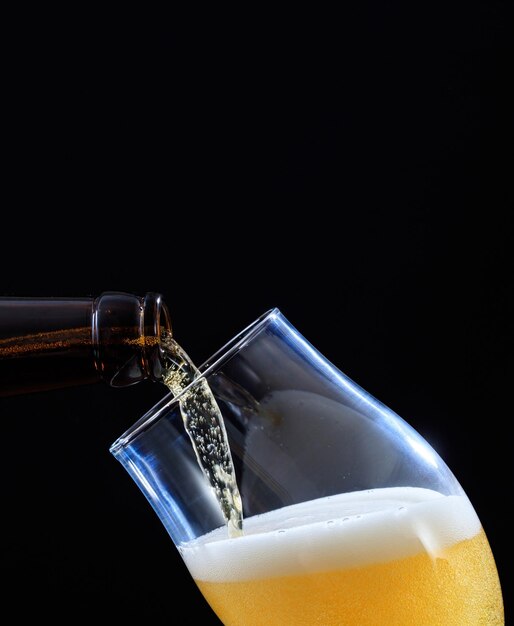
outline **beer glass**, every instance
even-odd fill
[[[441,457],[409,424],[346,376],[301,335],[276,308],[251,324],[198,369],[202,374],[177,397],[167,396],[113,443],[110,449],[146,497],[169,534],[189,573],[220,620],[227,626],[283,625],[364,626],[369,624],[458,626],[504,624],[502,593],[493,555],[478,516],[461,486]],[[180,412],[181,396],[195,394],[195,386],[208,383],[223,416],[243,508],[243,533],[231,536],[212,488],[198,462]]]

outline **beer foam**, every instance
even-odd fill
[[[203,581],[228,582],[287,575],[297,575],[380,563],[424,553],[435,559],[455,543],[474,537],[481,530],[481,524],[468,498],[464,495],[446,496],[432,490],[408,487],[396,487],[340,494],[295,505],[245,519],[243,536],[228,539],[226,527],[219,528],[178,548],[193,578]]]

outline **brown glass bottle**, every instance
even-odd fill
[[[143,297],[121,292],[106,292],[95,298],[34,298],[0,297],[0,396],[20,394],[102,381],[114,387],[125,387],[146,379],[161,380],[162,374],[161,333],[165,330],[171,332],[170,314],[159,293],[149,292]]]

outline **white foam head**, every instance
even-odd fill
[[[198,580],[224,582],[313,572],[359,566],[401,558],[424,552],[436,557],[444,550],[455,543],[474,536],[481,528],[480,521],[466,496],[448,496],[426,489],[402,487],[348,493],[291,506],[244,520],[244,536],[228,539],[226,527],[220,528],[179,548],[186,565],[194,578]]]

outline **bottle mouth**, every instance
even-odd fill
[[[161,334],[166,328],[171,334],[171,317],[160,293],[149,292],[143,297],[121,292],[105,292],[93,302],[93,324],[92,329],[95,365],[102,379],[113,387],[126,387],[147,379],[156,381],[161,380],[164,364],[161,342]]]
[[[164,302],[161,294],[152,292],[148,292],[144,297],[143,302],[143,313],[142,317],[143,325],[141,336],[144,337],[142,357],[143,357],[143,369],[146,373],[147,377],[155,381],[162,380],[164,364],[164,354],[161,341],[163,332],[166,331],[172,334],[171,318],[168,307]]]

